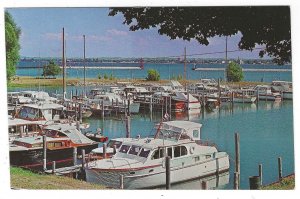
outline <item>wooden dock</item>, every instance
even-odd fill
[[[52,168],[51,170],[47,170],[44,172],[48,174],[63,175],[67,175],[73,173],[79,172],[82,166],[81,164],[79,165],[78,165],[67,167],[57,168],[54,170],[54,174]]]
[[[85,69],[92,69],[109,70],[141,70],[144,68],[137,66],[86,66]],[[70,69],[84,69],[84,66],[68,66],[65,68]],[[62,68],[61,66],[60,68]]]
[[[293,70],[291,69],[244,69],[243,67],[242,71],[247,72],[290,72]],[[199,71],[225,71],[225,68],[196,68],[192,70]]]

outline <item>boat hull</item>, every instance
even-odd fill
[[[165,186],[166,180],[165,175],[165,169],[162,163],[161,165],[147,166],[143,168],[138,170],[134,169],[124,169],[116,170],[112,169],[108,170],[103,170],[90,167],[86,167],[86,178],[88,182],[101,184],[109,187],[116,188],[120,188],[120,175],[124,175],[124,189],[136,189],[153,188],[158,187]],[[209,176],[228,171],[229,169],[229,159],[228,154],[224,155],[217,158],[195,162],[196,156],[192,156],[185,158],[175,159],[171,160],[171,183],[178,183],[190,180]],[[92,161],[90,165],[92,167]],[[183,164],[185,163],[191,163],[189,164]]]
[[[35,170],[42,170],[43,166],[43,148],[39,148],[37,149],[30,150],[16,151],[10,151],[10,163],[11,165],[23,167]],[[58,168],[66,166],[71,166],[73,163],[73,148],[62,148],[64,149],[59,149],[51,150],[47,149],[46,160],[47,158],[47,163],[48,165],[52,163],[52,161],[56,161],[57,162],[56,167]],[[94,149],[98,147],[98,143],[82,146],[77,147],[77,154],[80,155],[82,150],[83,149],[84,149],[86,154],[91,152]],[[48,168],[50,169],[51,164]]]

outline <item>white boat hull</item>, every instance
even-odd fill
[[[95,183],[104,185],[109,187],[116,188],[120,188],[120,175],[124,175],[124,189],[132,189],[153,188],[157,187],[164,186],[166,182],[164,162],[160,165],[152,166],[146,166],[141,169],[115,169],[103,170],[95,168],[87,167],[86,170],[86,176],[87,182]],[[186,181],[198,178],[210,176],[215,174],[224,172],[229,170],[229,158],[227,153],[222,152],[218,152],[215,157],[207,159],[204,155],[200,157],[199,161],[196,161],[197,155],[193,156],[184,157],[176,159],[171,159],[171,183],[177,183]],[[93,165],[92,161],[89,165]]]
[[[283,92],[283,99],[287,99],[292,100],[293,98],[293,92]]]
[[[256,101],[256,97],[245,97],[243,98],[233,98],[233,102],[236,103],[254,103]]]

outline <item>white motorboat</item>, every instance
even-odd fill
[[[165,155],[170,156],[171,183],[176,183],[209,176],[228,171],[229,169],[229,155],[225,152],[218,152],[217,148],[213,145],[202,142],[200,139],[200,132],[201,124],[188,121],[171,121],[160,123],[154,138],[133,138],[127,141],[125,140],[112,158],[99,160],[88,162],[85,169],[86,173],[86,178],[88,182],[102,184],[109,187],[118,188],[120,183],[120,176],[123,175],[125,189],[132,189],[151,188],[164,186],[166,182],[165,171]]]
[[[272,81],[271,88],[273,92],[281,92],[282,94],[282,98],[284,99],[288,99],[292,100],[293,98],[293,93],[292,82],[282,81]]]

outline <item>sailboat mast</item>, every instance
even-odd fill
[[[83,54],[84,58],[83,60],[84,64],[83,62],[84,66],[84,97],[86,97],[86,69],[85,56],[86,56],[85,53],[86,53],[85,50],[85,35],[83,35],[84,43],[84,56]]]
[[[65,101],[66,93],[66,74],[65,59],[65,40],[64,29],[63,27],[62,40],[62,49],[63,47],[62,54],[62,59],[63,75],[63,98]]]

